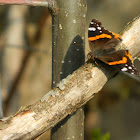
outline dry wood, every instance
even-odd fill
[[[54,7],[54,1],[52,0],[11,0],[13,1],[9,0],[0,0],[0,4],[8,4],[12,5],[10,4],[17,5],[21,5],[36,6],[43,6],[50,7]]]
[[[98,93],[109,79],[113,77],[117,72],[113,68],[108,66],[104,64],[101,64],[100,68],[94,67],[94,65],[90,63],[86,63],[86,64],[64,79],[57,85],[57,87],[52,90],[35,103],[29,106],[21,108],[17,114],[9,118],[4,119],[0,121],[0,140],[25,139],[31,139],[35,138],[47,130],[54,126],[68,115],[71,114],[94,96],[94,93]],[[140,19],[138,16],[134,21],[125,28],[122,36],[123,38],[123,43],[118,47],[123,47],[123,44],[127,46],[130,50],[130,53],[134,56],[132,57],[140,56],[140,38],[139,40],[140,34]]]
[[[0,0],[0,5],[20,5],[35,6],[43,6],[48,7],[51,11],[52,13],[56,13],[58,9],[57,7],[58,7],[55,0]]]

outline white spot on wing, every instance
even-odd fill
[[[90,24],[94,24],[94,22],[90,22]]]
[[[125,67],[121,69],[121,71],[125,71],[129,70]]]
[[[96,28],[95,27],[91,27],[87,29],[90,31],[96,31]]]
[[[101,30],[101,27],[97,27],[98,30]]]
[[[129,65],[128,69],[132,69],[131,65],[130,67]]]
[[[131,74],[134,74],[134,72],[131,72]]]

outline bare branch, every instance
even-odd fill
[[[52,9],[56,6],[54,2],[56,1],[53,0],[0,0],[0,5],[6,4],[4,5],[8,4],[13,5],[21,5],[36,6],[45,6]]]
[[[0,139],[8,140],[17,139],[32,139],[38,136],[42,133],[51,128],[54,126],[68,115],[71,114],[94,96],[94,93],[98,93],[109,79],[113,77],[117,72],[115,69],[104,64],[100,64],[102,65],[100,68],[94,67],[94,65],[90,63],[86,63],[86,64],[67,77],[67,78],[61,81],[57,86],[57,87],[52,90],[44,96],[38,101],[32,105],[22,108],[20,110],[16,115],[8,119],[4,119],[0,121]],[[133,21],[134,22],[129,25],[130,28],[125,28],[125,30],[122,36],[124,40],[123,43],[124,44],[129,48],[131,53],[134,57],[138,54],[140,53],[140,46],[139,48],[140,42],[139,43],[140,37],[140,32],[137,30],[140,30],[140,18],[138,17],[137,19]],[[136,53],[132,50],[136,50]],[[121,43],[121,47],[123,46]]]

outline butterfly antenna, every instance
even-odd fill
[[[82,45],[81,45],[76,42],[73,43],[82,48]]]
[[[75,44],[79,47],[83,49],[83,46],[74,41],[74,45]],[[88,54],[88,52],[91,52],[86,48],[85,47],[86,54]],[[88,57],[90,56],[87,55],[87,58],[90,59]]]

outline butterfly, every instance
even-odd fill
[[[119,34],[114,33],[109,31],[105,29],[99,21],[95,19],[91,19],[93,20],[91,21],[88,29],[88,39],[91,52],[89,54],[90,56],[93,60],[98,59],[105,63],[109,65],[114,66],[120,70],[124,72],[126,72],[132,74],[139,75],[139,74],[138,70],[134,67],[133,59],[130,53],[129,54],[129,50],[116,50],[116,44],[117,46],[120,42],[121,44],[122,39]]]

